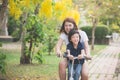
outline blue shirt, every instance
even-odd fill
[[[74,56],[75,57],[77,57],[80,53],[81,55],[81,50],[85,48],[84,47],[83,44],[79,42],[77,48],[78,49],[75,49],[72,43],[69,43],[67,46],[67,50],[70,50],[70,54]],[[84,59],[79,59],[81,60],[75,59],[74,64],[80,64],[78,63],[83,64],[84,63]],[[69,61],[72,63],[72,60]]]

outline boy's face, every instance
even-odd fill
[[[71,36],[71,40],[70,41],[74,44],[72,45],[77,45],[80,40],[79,36],[80,35],[76,33]]]

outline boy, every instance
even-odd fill
[[[69,44],[67,46],[67,50],[68,64],[68,77],[72,76],[73,75],[74,80],[79,80],[80,75],[81,71],[82,65],[84,62],[84,47],[82,43],[80,43],[80,36],[78,31],[74,29],[73,29],[69,32],[68,36]],[[73,65],[74,63],[73,70],[72,74],[73,73],[75,73],[71,75],[71,72],[72,70],[71,71],[72,63]],[[74,57],[78,57],[77,58],[74,60]],[[73,61],[75,62],[73,63],[71,62]]]

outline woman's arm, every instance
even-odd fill
[[[87,59],[91,59],[92,58],[90,54],[90,51],[88,41],[85,41],[84,44],[85,55],[83,56]]]
[[[70,55],[70,50],[68,48],[66,52],[67,52],[67,55]]]
[[[58,57],[61,57],[62,56],[61,49],[63,42],[63,41],[60,37],[56,45],[55,50],[56,53]]]
[[[84,47],[85,53],[86,55],[90,55],[90,51],[88,41],[85,41],[84,43]]]

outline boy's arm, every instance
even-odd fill
[[[85,52],[83,48],[81,51],[81,54],[78,55],[78,59],[83,59],[85,54]]]
[[[73,55],[70,54],[70,50],[68,48],[67,51],[67,57],[71,60],[75,59],[74,58]]]

